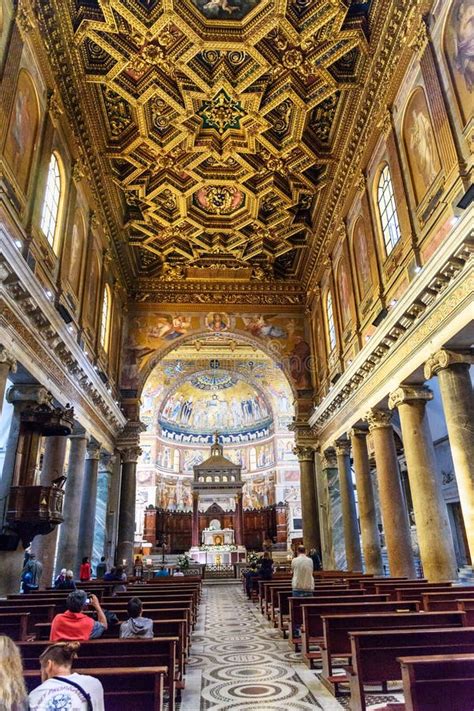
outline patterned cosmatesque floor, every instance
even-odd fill
[[[321,684],[316,674],[308,669],[299,656],[293,652],[285,639],[263,618],[256,605],[247,601],[240,585],[232,584],[204,585],[203,600],[201,604],[198,624],[194,633],[189,664],[186,675],[186,687],[183,693],[179,711],[223,711],[229,709],[236,711],[247,709],[270,711],[322,709],[326,711],[340,711],[343,707]]]

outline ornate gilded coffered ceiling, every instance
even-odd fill
[[[119,250],[131,275],[157,277],[165,281],[253,281],[296,280],[302,277],[313,235],[321,193],[330,185],[342,144],[345,117],[349,115],[351,93],[359,86],[367,55],[367,15],[370,3],[330,0],[72,0],[68,3],[51,1],[72,64],[71,76],[80,89],[92,140],[99,151],[101,169],[119,232],[124,238]]]

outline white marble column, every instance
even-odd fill
[[[389,405],[391,409],[398,408],[401,424],[403,442],[413,503],[417,534],[424,574],[430,581],[451,580],[457,578],[457,568],[453,540],[446,505],[442,495],[441,484],[425,405],[432,397],[431,391],[424,386],[404,385],[396,389],[389,397]]]
[[[474,363],[474,358],[470,355],[441,350],[426,362],[424,374],[426,379],[437,376],[439,384],[458,489],[460,497],[460,502],[471,560],[474,565],[474,400],[472,384],[470,374],[470,366]]]
[[[106,555],[108,506],[112,479],[116,457],[108,452],[102,451],[99,458],[97,485],[95,524],[92,559],[93,566],[93,571],[102,556]]]

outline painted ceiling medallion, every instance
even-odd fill
[[[259,4],[263,0],[193,0],[194,4],[207,19],[220,20],[227,20],[231,19],[238,20],[245,18],[247,14]]]
[[[245,203],[245,194],[235,187],[221,186],[215,186],[213,185],[199,189],[194,197],[195,204],[200,207],[205,211],[211,214],[224,215],[233,213]]]
[[[214,128],[221,134],[230,129],[241,129],[241,118],[247,114],[242,107],[240,102],[230,97],[223,88],[209,101],[203,101],[202,107],[198,112],[203,120],[203,128]]]

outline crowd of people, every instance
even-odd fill
[[[73,663],[78,657],[81,642],[101,637],[108,628],[107,617],[96,596],[79,589],[70,591],[66,601],[66,611],[55,616],[51,625],[50,640],[52,644],[43,651],[39,658],[42,684],[28,694],[24,681],[21,654],[14,641],[6,636],[0,636],[0,711],[49,711],[53,709],[74,709],[74,711],[104,711],[104,691],[101,683],[94,677],[73,672]],[[140,639],[153,638],[153,620],[143,615],[143,604],[139,597],[132,597],[127,604],[128,619],[121,623],[117,633],[120,638],[136,638]],[[91,609],[95,611],[97,619],[85,613]]]

